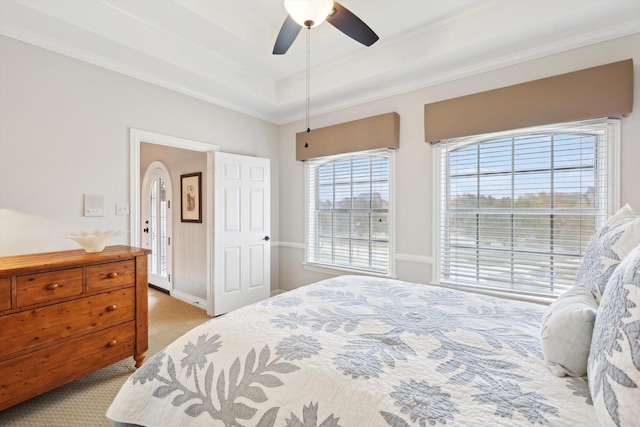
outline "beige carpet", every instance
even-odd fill
[[[134,370],[134,360],[130,357],[56,389],[0,412],[0,426],[74,427],[113,426],[112,422],[106,418],[105,414],[108,407],[122,385]],[[205,311],[178,300],[153,289],[149,289],[149,349],[147,353],[147,359],[185,332],[209,319]]]

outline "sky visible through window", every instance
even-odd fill
[[[583,194],[593,189],[595,182],[595,159],[596,137],[590,134],[547,134],[541,135],[497,139],[486,142],[480,142],[450,152],[450,193],[451,199],[465,195],[477,195],[491,197],[497,199],[514,199],[530,194],[559,192],[564,193]]]

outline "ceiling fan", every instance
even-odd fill
[[[335,27],[351,38],[369,47],[379,39],[373,30],[359,18],[339,3],[332,0],[284,0],[284,5],[288,14],[277,37],[273,51],[277,55],[286,53],[303,27],[310,29],[320,24],[326,20]]]

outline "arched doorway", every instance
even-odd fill
[[[141,190],[141,233],[140,240],[145,248],[151,249],[152,253],[149,257],[148,268],[148,280],[150,284],[165,290],[171,292],[171,273],[172,257],[171,244],[172,218],[171,214],[172,186],[169,172],[166,166],[160,161],[155,161],[150,164],[145,173]]]

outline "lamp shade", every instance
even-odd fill
[[[324,22],[331,11],[333,7],[333,0],[284,0],[284,6],[287,12],[295,22],[304,27],[314,27]]]

